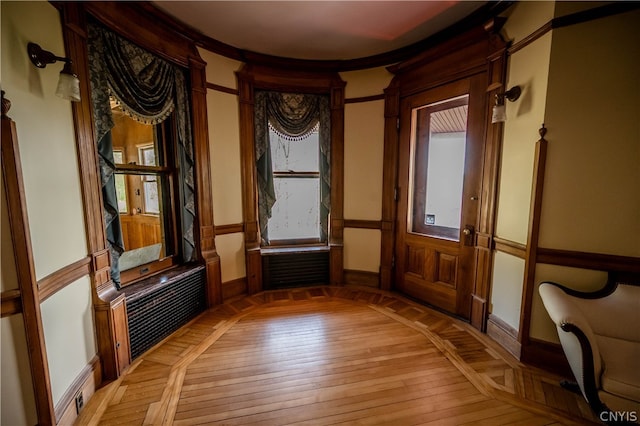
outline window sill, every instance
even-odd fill
[[[327,245],[305,245],[307,246],[299,245],[301,246],[273,247],[261,247],[260,250],[261,255],[265,256],[283,254],[295,254],[299,253],[322,252],[329,252],[331,248]]]

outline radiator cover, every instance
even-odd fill
[[[306,252],[262,254],[263,278],[264,289],[286,288],[310,285],[320,285],[329,283],[329,253],[327,249],[322,251],[312,251]]]
[[[133,360],[185,324],[200,313],[206,308],[206,299],[205,286],[206,280],[204,266],[177,268],[166,274],[151,278],[124,289],[127,295],[126,300],[131,356]]]

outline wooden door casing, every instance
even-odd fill
[[[453,314],[469,319],[471,315],[471,296],[474,287],[476,259],[473,234],[468,237],[462,234],[462,228],[478,229],[479,207],[484,150],[485,96],[487,82],[486,73],[479,73],[472,76],[409,96],[401,100],[400,117],[398,195],[397,235],[396,240],[396,287],[402,292]],[[469,93],[469,109],[467,121],[467,135],[465,151],[464,178],[459,241],[427,236],[411,232],[410,223],[412,187],[411,183],[413,170],[412,160],[412,112],[415,108]]]

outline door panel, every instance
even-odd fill
[[[483,152],[484,129],[485,75],[481,74],[401,99],[398,185],[399,193],[396,244],[396,286],[402,292],[449,312],[466,318],[470,318],[471,294],[475,272],[474,232],[477,228]]]

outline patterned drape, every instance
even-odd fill
[[[113,95],[127,115],[148,125],[162,122],[175,110],[176,114],[178,146],[177,160],[179,164],[181,188],[180,192],[182,211],[181,217],[183,234],[182,253],[184,261],[194,260],[194,249],[193,228],[196,215],[194,181],[194,165],[189,101],[185,75],[182,69],[161,59],[108,30],[96,23],[88,23],[89,74],[91,89],[91,96],[98,148],[104,207],[104,217],[108,243],[112,258],[111,276],[116,287],[120,288],[119,256],[124,250],[115,189],[114,164],[111,134],[113,123],[109,98]]]
[[[273,175],[269,135],[269,127],[285,139],[294,140],[302,140],[319,127],[320,163],[320,233],[321,241],[327,241],[328,235],[328,218],[330,210],[330,112],[328,96],[307,94],[260,91],[256,91],[254,106],[255,141],[258,195],[259,221],[261,236],[264,245],[269,243],[267,223],[271,215],[271,210],[276,200],[273,179]]]

